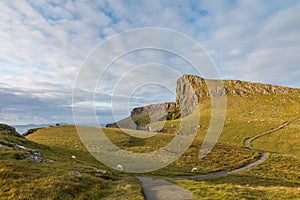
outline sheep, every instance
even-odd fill
[[[122,165],[118,164],[117,166],[117,170],[120,170],[118,171],[123,172],[123,170],[124,170]]]
[[[198,168],[194,168],[190,171],[193,173],[197,173],[199,171]]]

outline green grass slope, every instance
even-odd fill
[[[300,175],[299,171],[300,167],[300,161],[299,157],[282,155],[280,154],[272,154],[268,160],[262,164],[250,170],[238,173],[230,176],[217,179],[194,181],[190,180],[180,181],[173,181],[177,184],[182,187],[191,191],[195,199],[227,199],[231,200],[238,199],[265,199],[272,200],[276,199],[280,200],[293,199],[300,199]]]
[[[199,174],[204,174],[219,171],[229,170],[243,166],[253,161],[259,156],[258,152],[252,151],[235,145],[219,144],[216,147],[208,157],[204,159],[200,159],[198,155],[202,140],[195,139],[187,152],[180,157],[179,160],[160,170],[155,172],[152,172],[151,175],[160,176],[174,176],[191,175],[191,169],[195,167],[199,167]],[[71,155],[75,155],[78,163],[82,159],[84,162],[88,161],[91,163],[95,162],[94,158],[89,154],[82,144],[78,136],[74,126],[60,126],[58,127],[54,127],[42,129],[26,137],[30,140],[57,150],[57,153],[62,154],[67,154],[63,157],[63,161],[67,157],[72,162]],[[137,152],[149,152],[157,150],[163,147],[173,139],[174,135],[172,134],[157,134],[149,138],[136,138],[124,133],[119,129],[113,128],[102,129],[110,140],[119,147],[128,151]],[[98,129],[94,127],[85,127],[88,129]],[[51,160],[52,156],[45,153]],[[131,130],[125,130],[127,131],[131,131],[135,133],[137,131]],[[141,134],[144,133],[140,131]]]
[[[300,94],[254,94],[250,96],[227,96],[226,119],[219,141],[225,143],[231,143],[243,146],[245,139],[279,126],[287,121],[291,121],[300,118]],[[199,124],[201,127],[198,131],[197,138],[203,139],[209,126],[211,116],[210,103],[210,98],[203,98],[199,104],[200,120]],[[170,133],[175,133],[178,129],[181,123],[181,119],[171,120],[163,122],[156,122],[149,125],[152,129],[163,126],[166,131]],[[272,143],[277,142],[275,139]]]
[[[232,144],[243,145],[245,139],[249,138],[255,135],[275,128],[288,121],[290,124],[282,129],[265,135],[253,141],[252,145],[254,148],[273,153],[267,161],[260,165],[249,170],[226,177],[217,179],[201,181],[174,181],[179,185],[191,191],[196,199],[294,199],[300,199],[300,150],[299,146],[300,142],[299,133],[300,135],[299,121],[293,121],[300,118],[300,99],[298,94],[284,94],[286,95],[272,94],[265,95],[259,94],[248,96],[227,96],[227,114],[224,128],[219,139],[220,142]],[[210,117],[209,106],[209,99],[204,99],[200,104],[202,111],[202,119],[200,122],[201,128],[198,132],[197,138],[204,138],[208,126]],[[178,120],[166,122],[165,126],[171,131],[174,124],[178,124]]]
[[[85,150],[79,139],[73,126],[65,126],[63,127],[57,127],[42,129],[27,137],[31,140],[11,134],[0,132],[0,194],[0,199],[120,199],[143,199],[141,188],[138,181],[133,177],[121,174],[115,171],[111,171],[96,160]],[[46,159],[54,160],[56,162],[35,162],[27,157],[28,151],[12,147],[16,144],[40,151]],[[97,173],[96,169],[107,170],[106,174]],[[74,154],[77,159],[71,159]],[[74,171],[79,172],[78,176]]]
[[[258,134],[275,128],[287,122],[291,122],[288,126],[252,141],[252,145],[258,150],[272,152],[268,160],[254,168],[225,177],[211,180],[197,181],[178,180],[173,182],[191,191],[196,199],[300,199],[300,148],[299,143],[300,121],[294,121],[300,118],[300,94],[296,92],[284,93],[284,88],[278,88],[285,94],[267,93],[253,93],[244,91],[243,95],[228,95],[225,124],[218,143],[208,156],[202,159],[198,157],[199,149],[207,132],[211,117],[210,98],[202,98],[199,104],[200,114],[200,120],[196,137],[190,147],[177,161],[162,169],[143,175],[165,178],[211,173],[236,169],[254,161],[259,157],[260,153],[243,147],[245,140]],[[121,173],[115,170],[111,170],[98,161],[86,150],[77,133],[75,126],[67,125],[40,129],[25,137],[21,137],[12,130],[0,129],[0,199],[143,199],[141,187],[134,174]],[[182,120],[191,120],[193,116],[180,119],[161,121],[150,124],[147,116],[141,116],[136,119],[142,125],[148,124],[153,131],[158,127],[163,127],[163,133],[157,133],[151,138],[136,138],[124,133],[119,128],[107,128],[103,129],[107,137],[115,144],[125,150],[135,152],[150,152],[160,149],[170,142],[181,125]],[[23,148],[16,148],[16,144],[42,152],[44,158],[56,162],[36,162],[27,157],[33,153]],[[238,83],[240,87],[250,88],[253,86],[259,92],[261,84],[254,84]],[[129,130],[134,135],[140,134],[150,135],[153,133]],[[232,84],[227,87],[239,94],[236,86]],[[264,90],[276,90],[276,88],[263,85]],[[190,172],[193,167],[198,167],[199,172],[195,173]],[[107,170],[106,174],[98,173],[96,169]],[[86,127],[92,130],[96,127]],[[76,159],[71,158],[76,155]],[[79,175],[73,172],[79,172]]]

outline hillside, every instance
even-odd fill
[[[224,81],[225,90],[228,94],[225,124],[221,135],[215,148],[204,158],[199,158],[198,153],[209,126],[211,115],[211,106],[210,95],[223,94],[217,91],[208,93],[202,78],[185,74],[177,83],[177,102],[191,92],[183,85],[191,83],[199,98],[200,121],[197,130],[197,135],[189,148],[177,161],[157,171],[147,173],[142,175],[167,179],[192,192],[195,199],[299,199],[300,177],[300,136],[300,96],[299,89],[236,81]],[[0,199],[143,199],[142,189],[134,174],[124,173],[110,169],[95,159],[86,149],[80,139],[75,126],[71,125],[64,125],[44,128],[31,131],[26,137],[19,135],[14,128],[6,125],[0,125]],[[176,102],[162,103],[134,109],[131,115],[137,123],[131,129],[123,130],[116,128],[102,128],[106,135],[113,143],[122,149],[133,152],[140,153],[152,152],[165,146],[173,139],[183,120],[189,121],[193,116],[192,114],[186,117],[182,116]],[[208,180],[173,180],[178,178],[218,173],[237,169],[254,162],[261,157],[263,151],[271,154],[265,162],[247,170],[232,174],[226,177]],[[282,128],[264,135],[252,141],[251,145],[256,149],[251,149],[244,147],[245,140],[281,126],[286,125]],[[94,127],[84,127],[88,132],[100,128]],[[153,137],[135,137],[133,136],[151,135]],[[158,110],[159,115],[148,115]],[[149,130],[158,132],[154,134],[144,130]],[[126,125],[128,118],[121,122]],[[192,168],[197,168],[197,172],[192,172]]]
[[[177,184],[191,191],[196,199],[271,199],[299,199],[300,175],[300,161],[299,157],[300,153],[299,125],[300,113],[300,89],[269,85],[267,84],[252,83],[230,80],[223,81],[226,94],[227,103],[225,124],[219,140],[223,144],[232,144],[243,146],[246,139],[275,128],[284,124],[288,124],[287,126],[274,132],[265,135],[254,140],[252,144],[254,148],[264,151],[271,152],[270,157],[262,164],[249,170],[226,177],[217,179],[207,180],[183,180],[173,181]],[[205,138],[211,117],[211,106],[210,95],[224,94],[217,91],[209,93],[205,85],[204,80],[198,77],[189,75],[185,75],[178,80],[177,85],[177,105],[185,96],[189,95],[190,91],[182,89],[186,83],[192,83],[193,89],[196,93],[199,101],[200,120],[197,133],[196,140],[202,140]],[[182,121],[181,116],[176,119],[172,118],[166,121],[158,121],[147,124],[146,126],[148,130],[153,130],[157,132],[176,133],[180,126]],[[141,115],[139,120],[142,122],[145,116]],[[195,109],[191,106],[189,106],[192,112]],[[168,117],[173,113],[165,113]],[[220,155],[221,161],[224,157]]]
[[[277,86],[267,84],[253,83],[236,80],[222,80],[224,88],[220,86],[219,81],[211,80],[206,80],[200,77],[193,75],[184,75],[178,79],[176,85],[176,102],[170,102],[162,104],[155,104],[133,109],[129,117],[111,124],[107,124],[107,127],[118,128],[118,127],[130,129],[147,130],[151,127],[150,130],[154,130],[158,132],[170,132],[170,130],[165,128],[155,129],[150,123],[165,123],[166,120],[176,120],[187,116],[191,114],[200,106],[200,113],[207,112],[209,111],[210,104],[209,99],[213,96],[220,96],[226,94],[228,110],[232,110],[232,100],[237,99],[236,103],[241,102],[244,107],[248,105],[259,104],[257,106],[275,115],[275,109],[284,111],[285,105],[293,108],[293,99],[296,104],[299,103],[298,99],[300,96],[300,89]],[[246,109],[240,109],[247,113],[250,115],[255,113],[247,107]],[[215,86],[209,91],[206,85],[206,81]],[[296,111],[300,111],[295,104]],[[279,112],[277,118],[282,114]],[[180,110],[184,108],[184,112]],[[186,106],[181,106],[183,104]]]
[[[6,125],[0,125],[0,199],[98,199],[116,199],[121,196],[125,199],[143,199],[139,182],[134,178],[129,176],[123,175],[116,171],[112,171],[100,163],[87,152],[81,142],[73,126],[55,127],[45,128],[49,131],[47,135],[40,135],[45,137],[39,141],[33,140],[29,140],[17,134],[14,128]],[[38,136],[38,133],[31,133],[30,139]],[[53,132],[59,130],[57,135],[52,134]]]

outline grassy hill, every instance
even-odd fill
[[[122,174],[116,171],[111,171],[100,163],[89,154],[82,144],[73,126],[61,126],[43,129],[29,136],[31,140],[18,136],[14,132],[4,131],[0,130],[0,199],[117,199],[121,197],[124,199],[143,199],[139,183],[134,177]],[[33,149],[42,153],[44,158],[50,160],[55,162],[37,162],[29,158],[29,154],[33,156],[29,149]],[[97,172],[97,170],[106,170],[105,174]],[[16,144],[26,148],[17,148]],[[76,155],[76,160],[71,157]]]
[[[219,139],[220,144],[243,146],[246,139],[254,136],[260,133],[273,129],[287,122],[290,124],[279,130],[263,136],[253,141],[251,145],[260,150],[271,152],[270,158],[264,163],[252,169],[226,177],[213,180],[197,181],[189,181],[183,180],[174,182],[192,192],[196,199],[300,199],[300,157],[300,141],[299,137],[300,133],[299,125],[300,111],[300,98],[299,89],[288,88],[263,84],[242,82],[238,81],[225,81],[224,84],[227,92],[230,91],[226,97],[227,99],[226,118],[224,128]],[[210,103],[210,98],[204,95],[200,98],[199,107],[201,117],[197,134],[195,141],[202,141],[206,134],[209,124],[211,116]],[[159,127],[163,127],[162,131],[175,134],[181,124],[181,119],[162,121],[155,122],[147,125],[153,130]],[[200,85],[196,82],[197,91],[208,92],[204,85]],[[140,116],[140,121],[143,121],[143,116]]]
[[[190,147],[177,161],[162,169],[144,175],[169,179],[179,185],[191,191],[196,199],[300,199],[300,142],[299,138],[300,130],[300,104],[299,89],[295,89],[258,84],[231,81],[225,84],[228,91],[236,90],[227,94],[227,105],[225,125],[216,147],[203,159],[198,157],[199,149],[206,134],[211,117],[210,100],[209,96],[202,96],[199,102],[200,120],[196,137]],[[18,135],[15,131],[6,126],[0,126],[0,199],[143,199],[141,187],[134,174],[124,173],[110,169],[95,159],[84,147],[76,131],[76,127],[71,125],[64,125],[39,129],[25,137]],[[142,115],[135,118],[143,125],[148,125],[153,131],[158,127],[163,127],[163,132],[154,134],[154,136],[149,138],[139,138],[130,136],[117,128],[104,128],[103,130],[108,138],[122,149],[134,152],[150,152],[163,147],[171,141],[181,124],[181,120],[189,120],[189,116],[183,119],[171,117],[167,121],[158,121],[150,123],[148,115]],[[251,169],[218,179],[193,181],[189,180],[172,180],[171,177],[176,177],[205,174],[236,169],[254,161],[260,156],[260,151],[269,151],[271,155],[266,162]],[[288,121],[289,125],[277,131],[265,135],[253,141],[252,146],[259,150],[251,150],[243,147],[246,139],[277,127]],[[134,135],[153,135],[149,132],[126,129]],[[196,173],[190,172],[196,166],[200,171]],[[87,129],[98,129],[95,127],[87,127]],[[43,162],[37,162],[37,156]],[[198,85],[198,92],[203,87]],[[244,90],[237,88],[249,88]],[[176,116],[180,116],[176,110]]]

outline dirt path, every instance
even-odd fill
[[[136,177],[140,180],[146,200],[166,200],[173,199],[180,200],[193,199],[193,198],[190,192],[174,184],[162,179],[156,179],[149,177]],[[218,178],[227,176],[231,174],[244,171],[260,164],[267,160],[267,159],[271,153],[266,152],[262,152],[260,158],[254,162],[247,165],[243,167],[229,171],[209,174],[203,175],[183,177],[177,177],[171,178],[174,180],[201,180]],[[287,122],[273,129],[256,135],[252,137],[245,140],[244,146],[250,149],[255,150],[255,148],[251,146],[251,142],[256,139],[264,135],[274,132],[283,128],[287,126],[291,123],[298,121],[300,121],[300,119],[297,119],[290,122]]]
[[[283,128],[289,125],[290,123],[291,122],[287,122],[281,125],[276,128],[270,130],[259,134],[245,140],[245,145],[244,143],[245,147],[246,147],[250,149],[255,149],[251,146],[251,142],[256,139],[267,134],[274,132]],[[294,121],[296,121],[295,119]]]
[[[140,181],[142,185],[144,195],[147,200],[189,200],[194,199],[190,192],[174,184],[162,179],[156,179],[149,177],[137,177]]]

